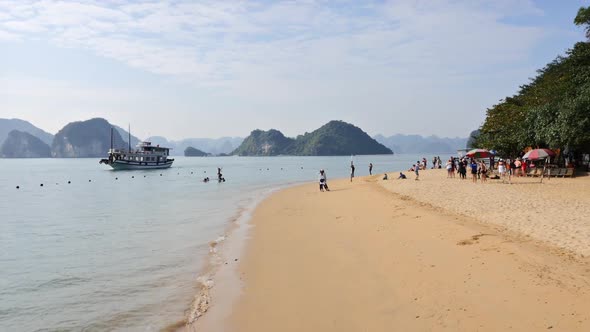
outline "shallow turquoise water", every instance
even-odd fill
[[[171,169],[142,171],[113,171],[93,159],[0,159],[0,331],[74,330],[156,330],[182,319],[196,291],[195,279],[206,262],[209,242],[224,234],[231,220],[245,207],[260,199],[266,190],[305,181],[316,182],[318,169],[324,168],[329,179],[349,176],[350,157],[281,157],[259,158],[250,157],[190,158],[179,157]],[[408,168],[419,157],[412,155],[354,157],[357,176],[367,175],[369,161],[374,164],[374,173]],[[217,166],[222,167],[226,183],[200,181],[206,176],[215,179]]]

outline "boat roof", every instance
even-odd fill
[[[151,142],[145,141],[138,143],[137,147],[144,147],[142,148],[148,147],[152,148],[167,149],[171,150],[173,148],[163,147],[162,147],[158,145],[154,146],[155,145],[151,145]]]

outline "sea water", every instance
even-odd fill
[[[266,193],[277,188],[305,182],[317,182],[319,168],[324,168],[329,179],[349,177],[351,157],[220,157],[188,158],[178,157],[170,170],[115,171],[93,159],[0,159],[0,331],[48,331],[111,330],[156,331],[183,319],[197,290],[196,280],[207,261],[210,242],[225,234],[231,222],[264,197]],[[356,176],[368,175],[368,163],[374,163],[373,175],[408,168],[422,156],[410,155],[355,156]],[[217,183],[217,167],[221,167],[226,182]],[[208,184],[202,181],[206,176],[212,180]],[[396,173],[389,173],[390,178],[397,177]]]

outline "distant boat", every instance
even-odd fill
[[[120,149],[115,149],[113,146],[113,128],[111,128],[111,147],[108,153],[108,158],[100,159],[99,164],[105,164],[110,166],[116,170],[152,169],[162,169],[171,167],[174,160],[168,158],[170,148],[156,146],[152,146],[150,142],[140,142],[137,146],[135,150],[132,150],[130,144],[129,145],[128,150]],[[129,132],[129,143],[131,134]]]

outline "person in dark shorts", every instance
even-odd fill
[[[371,176],[372,174],[373,165],[371,162],[369,165],[369,172]]]
[[[466,177],[466,165],[464,161],[465,160],[463,160],[459,162],[459,167],[458,171],[461,179],[465,179]]]
[[[322,169],[320,170],[319,181],[319,185],[320,191],[329,191],[329,189],[327,183],[327,178],[324,170]]]
[[[352,161],[351,162],[350,168],[351,168],[350,180],[352,183],[352,179],[354,178],[355,167]]]
[[[478,168],[478,164],[476,163],[474,159],[472,159],[471,162],[470,167],[471,169],[472,179],[475,184],[477,181]]]

